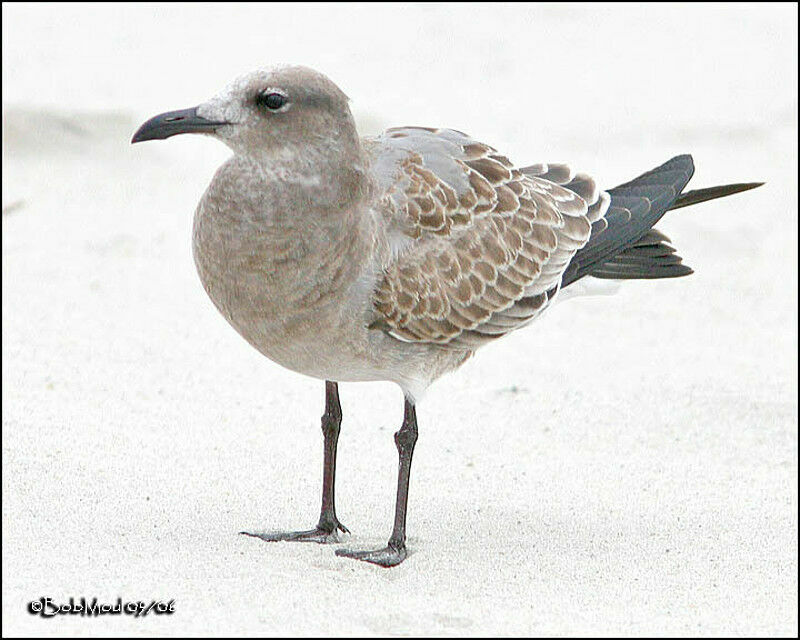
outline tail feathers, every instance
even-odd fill
[[[623,250],[612,259],[602,264],[589,274],[600,279],[654,279],[679,277],[691,274],[693,270],[686,265],[682,264],[682,258],[676,254],[676,250],[668,244],[671,240],[662,233],[654,229],[650,229],[644,236],[631,246]]]
[[[691,155],[679,156],[623,185],[608,190],[611,200],[609,209],[604,218],[593,223],[592,233],[587,244],[576,253],[562,277],[562,288],[587,275],[616,279],[666,277],[668,272],[673,278],[686,268],[676,269],[674,265],[659,265],[657,269],[647,270],[647,266],[629,264],[623,253],[637,245],[672,205],[691,178],[694,168]],[[658,244],[654,241],[647,244]]]
[[[590,273],[593,277],[604,279],[655,279],[681,277],[692,274],[693,270],[682,262],[682,258],[675,253],[675,249],[668,244],[670,240],[662,233],[652,227],[646,234],[630,247],[624,249],[610,260],[602,264]],[[746,191],[764,185],[760,182],[753,182],[718,186],[690,191],[681,194],[668,209],[673,210]]]
[[[755,182],[751,183],[742,183],[718,186],[690,191],[681,194],[675,201],[669,209],[672,210],[701,203],[706,201],[728,196],[755,188],[763,185],[763,182]]]
[[[761,186],[762,182],[730,184],[681,193],[694,170],[691,156],[678,156],[661,166],[609,191],[611,202],[606,218],[594,222],[590,241],[574,256],[562,279],[562,288],[587,275],[603,279],[654,279],[680,277],[693,273],[691,268],[683,264],[666,236],[652,227],[668,211],[735,194]]]

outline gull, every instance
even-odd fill
[[[282,367],[325,381],[323,490],[320,519],[309,531],[246,533],[263,540],[340,542],[338,532],[349,533],[336,516],[334,493],[337,445],[342,417],[338,382],[392,381],[404,392],[404,418],[394,438],[400,458],[393,530],[386,546],[375,550],[337,549],[336,554],[391,568],[406,559],[406,519],[411,460],[418,434],[416,406],[432,381],[462,365],[476,349],[536,320],[564,290],[585,279],[668,279],[692,273],[655,225],[667,211],[754,188],[762,183],[742,183],[683,192],[695,169],[690,155],[681,155],[623,185],[603,191],[591,176],[558,162],[517,166],[494,148],[454,129],[411,126],[392,128],[375,137],[359,137],[346,95],[327,76],[306,67],[284,65],[245,74],[198,107],[160,114],[144,123],[133,136],[132,143],[190,133],[209,135],[227,145],[234,153],[217,171],[194,212],[193,256],[202,285],[220,313],[249,344]]]

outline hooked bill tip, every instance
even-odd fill
[[[141,125],[139,129],[135,132],[131,140],[131,144],[151,140],[159,140],[166,139],[172,136],[187,133],[213,133],[220,127],[230,123],[211,121],[197,114],[197,107],[163,113],[151,118]]]

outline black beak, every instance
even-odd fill
[[[216,129],[230,123],[224,122],[214,122],[197,115],[197,107],[175,111],[160,114],[146,121],[136,132],[131,140],[131,144],[144,141],[165,139],[175,135],[186,133],[213,133]]]

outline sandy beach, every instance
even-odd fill
[[[3,636],[168,635],[564,635],[795,636],[797,624],[797,5],[628,6],[288,5],[3,5],[3,382]],[[195,273],[190,248],[192,212],[213,173],[230,152],[215,141],[187,136],[132,148],[129,138],[141,122],[155,113],[197,105],[243,71],[278,62],[297,62],[325,71],[349,96],[362,134],[404,124],[447,126],[468,132],[520,162],[567,161],[611,188],[680,153],[693,153],[697,170],[689,187],[762,180],[759,190],[668,214],[660,225],[695,274],[677,280],[624,283],[616,295],[564,301],[531,326],[481,350],[463,368],[435,383],[418,409],[420,433],[412,469],[408,561],[391,571],[334,556],[335,545],[268,543],[238,535],[239,530],[308,528],[316,522],[322,470],[323,383],[280,368],[247,345],[212,307]],[[397,460],[392,435],[402,420],[402,392],[388,383],[340,385],[344,418],[339,446],[337,509],[353,547],[383,544],[391,529]],[[60,604],[83,597],[101,602],[175,601],[173,614],[36,617],[28,604],[45,596]]]

